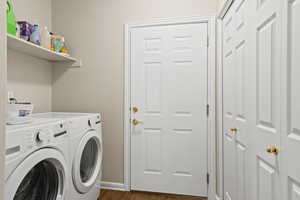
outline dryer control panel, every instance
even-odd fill
[[[95,115],[93,116],[88,118],[88,127],[91,128],[98,128],[99,124],[100,126],[102,122],[101,116],[99,115]]]

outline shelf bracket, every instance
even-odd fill
[[[82,60],[80,59],[74,62],[70,62],[60,61],[54,62],[54,66],[57,67],[61,67],[76,68],[80,68],[82,65]]]
[[[76,67],[81,67],[82,65],[82,60],[80,59],[78,60],[71,65],[71,67],[78,68]]]

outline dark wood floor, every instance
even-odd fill
[[[99,200],[208,200],[205,198],[196,197],[184,196],[177,195],[159,194],[154,193],[138,192],[127,192],[119,191],[105,190],[101,190],[101,192]]]

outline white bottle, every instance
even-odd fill
[[[41,46],[47,49],[50,49],[51,43],[51,37],[47,27],[44,27],[43,31],[42,29],[41,38]]]

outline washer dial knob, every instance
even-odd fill
[[[45,132],[41,132],[39,131],[36,136],[36,140],[39,142],[42,142],[47,140],[47,134]]]

